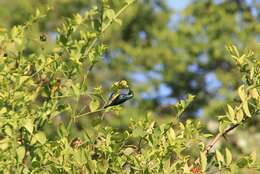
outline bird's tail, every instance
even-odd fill
[[[111,105],[105,105],[103,108],[105,109]]]

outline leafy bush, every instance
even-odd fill
[[[245,54],[240,54],[235,46],[231,45],[227,47],[237,66],[243,75],[243,84],[237,89],[240,99],[238,103],[228,105],[226,114],[219,117],[219,133],[215,135],[205,132],[202,124],[198,121],[188,120],[182,123],[179,119],[194,97],[191,95],[174,105],[177,120],[166,124],[160,124],[155,121],[152,113],[147,113],[146,119],[133,120],[127,129],[114,128],[105,123],[106,114],[113,112],[118,112],[118,107],[103,108],[102,103],[107,103],[101,86],[95,87],[87,77],[106,50],[107,46],[100,42],[100,38],[113,22],[121,24],[119,15],[135,1],[125,0],[125,4],[117,13],[112,9],[107,1],[103,0],[101,6],[90,9],[83,15],[75,14],[72,18],[68,18],[57,30],[57,37],[54,47],[48,48],[49,39],[43,34],[36,37],[30,35],[34,25],[41,21],[51,9],[38,10],[24,25],[15,26],[9,31],[2,29],[0,35],[0,66],[1,70],[0,117],[1,132],[0,149],[2,154],[0,158],[0,173],[199,173],[223,171],[237,174],[241,168],[259,168],[256,163],[256,154],[254,153],[240,157],[232,155],[232,150],[225,147],[212,151],[216,143],[229,132],[241,125],[245,125],[247,120],[259,115],[260,107],[260,62],[250,50]],[[91,123],[91,129],[83,129],[84,137],[76,137],[72,128],[82,117],[93,116],[87,120]],[[116,91],[122,88],[129,88],[126,81],[113,83],[111,90]],[[88,106],[80,106],[80,100],[89,99]],[[48,131],[52,128],[56,131]]]

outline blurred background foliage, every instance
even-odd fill
[[[126,79],[135,93],[134,100],[123,105],[124,110],[119,108],[118,117],[114,117],[112,112],[107,118],[108,124],[123,128],[130,120],[144,117],[149,111],[161,122],[174,119],[174,111],[171,106],[179,100],[185,98],[188,93],[196,95],[195,100],[184,114],[184,119],[190,118],[203,120],[207,124],[207,129],[213,132],[217,130],[217,116],[225,113],[224,108],[227,102],[236,102],[236,90],[241,83],[239,71],[233,67],[233,63],[225,48],[225,44],[232,43],[236,45],[241,49],[250,48],[259,56],[260,50],[260,27],[259,23],[260,15],[260,4],[255,0],[185,0],[181,1],[175,0],[138,0],[135,4],[127,9],[121,17],[123,25],[113,24],[101,40],[109,47],[89,76],[92,88],[100,84],[109,95],[109,89],[113,82]],[[54,10],[49,13],[47,19],[34,26],[34,31],[31,35],[38,39],[41,34],[45,34],[48,42],[41,45],[47,51],[55,41],[57,36],[56,28],[60,26],[65,17],[70,17],[79,12],[83,13],[95,5],[99,5],[98,1],[94,0],[13,0],[0,0],[0,28],[10,28],[15,25],[24,23],[37,8],[41,9],[47,5],[53,6]],[[231,135],[228,141],[239,152],[249,152],[260,147],[260,117],[256,117],[245,127],[239,129],[235,135]],[[83,128],[90,126],[86,118],[83,118],[75,128],[75,132],[79,132]],[[118,9],[123,2],[116,0],[109,0],[113,9]],[[37,51],[39,43],[31,43],[31,48],[28,52]],[[82,99],[82,106],[86,105],[90,100]]]

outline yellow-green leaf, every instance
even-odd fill
[[[28,132],[32,134],[34,128],[34,124],[32,120],[30,119],[26,119],[24,123],[24,129],[25,127],[27,131],[28,129]]]
[[[251,117],[251,114],[248,107],[248,103],[247,100],[243,102],[242,106],[245,113],[248,117]]]
[[[236,118],[238,123],[239,123],[243,120],[244,114],[242,110],[241,109],[237,111],[239,112],[236,113]]]
[[[229,150],[228,148],[225,149],[226,157],[226,165],[230,166],[229,165],[231,164],[232,160],[232,154]]]
[[[42,144],[44,144],[46,141],[47,140],[45,134],[43,132],[39,132],[34,136],[36,140]]]
[[[176,135],[173,129],[171,127],[167,133],[167,136],[169,141],[171,145],[174,144],[174,141],[176,137]]]
[[[19,86],[23,84],[23,83],[31,77],[28,76],[20,76],[19,79]]]
[[[229,120],[233,122],[234,122],[235,114],[234,110],[233,109],[230,105],[226,105],[228,106],[228,114],[229,112],[228,116]]]
[[[183,168],[183,173],[186,174],[190,174],[191,173],[190,168],[186,162]]]
[[[256,161],[256,152],[255,151],[250,154],[251,164],[254,164]]]
[[[130,4],[134,2],[136,0],[125,0],[127,4]]]
[[[224,159],[222,155],[219,151],[220,150],[216,150],[216,157],[218,162],[224,162]]]
[[[9,147],[9,145],[12,145],[8,143],[10,142],[10,139],[9,138],[4,138],[0,140],[0,149],[4,151]]]
[[[91,99],[90,106],[89,104],[90,110],[91,112],[96,111],[99,107],[99,101],[95,99],[93,99],[92,101]]]
[[[200,153],[200,160],[201,168],[202,172],[205,172],[207,167],[207,158],[205,153],[201,152]]]
[[[23,159],[25,155],[25,151],[26,153],[24,146],[21,146],[16,149],[17,157],[18,162],[22,162]]]
[[[244,102],[246,100],[247,96],[245,92],[245,88],[244,85],[241,85],[238,89],[238,93],[240,97],[240,99]]]
[[[259,95],[257,89],[255,88],[251,90],[250,89],[250,94],[252,98],[258,99]]]
[[[74,19],[77,25],[80,25],[83,21],[83,19],[81,15],[77,13],[78,14],[74,15]]]
[[[135,152],[135,149],[134,149],[130,147],[126,148],[123,152],[126,156],[128,156]]]
[[[2,109],[1,107],[0,114],[1,115],[7,112],[7,111],[6,107],[3,107]]]
[[[115,17],[115,13],[114,10],[110,9],[107,9],[105,12],[105,16],[109,18],[110,20],[114,18]]]

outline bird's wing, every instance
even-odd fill
[[[109,100],[105,106],[105,108],[111,105],[111,103],[112,105],[114,101],[119,97],[120,97],[120,94],[118,93],[112,93],[109,98]]]
[[[118,93],[112,93],[110,97],[109,98],[109,102],[110,102],[116,99],[120,94]]]

